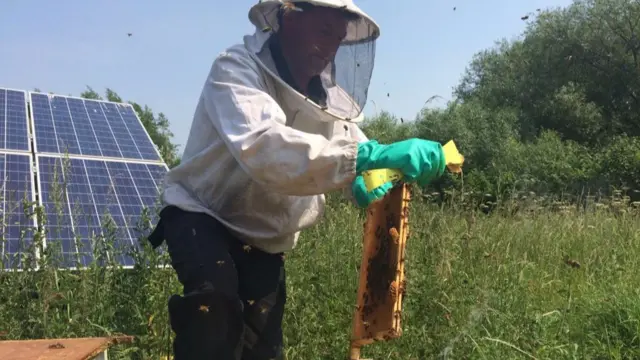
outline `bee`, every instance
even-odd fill
[[[249,252],[251,251],[251,246],[249,245],[243,245],[243,247],[244,251]]]
[[[580,268],[581,266],[582,265],[578,262],[574,260],[568,259],[570,258],[566,255],[565,254],[564,260],[565,264],[574,268]]]
[[[389,294],[391,297],[392,302],[394,302],[397,300],[398,292],[399,294],[399,289],[397,281],[394,280],[390,285],[389,290]]]
[[[282,5],[282,9],[284,12],[285,13],[292,11],[302,12],[303,10],[295,5],[292,1],[285,1]]]
[[[224,260],[220,260],[216,262],[218,266],[222,266],[225,262]]]
[[[210,312],[209,311],[209,306],[204,305],[200,305],[199,307],[199,311],[206,313]]]
[[[400,289],[399,287],[400,292],[404,297],[406,293],[406,280],[402,280],[400,284]]]
[[[391,227],[389,230],[389,235],[390,235],[392,239],[394,244],[397,245],[399,244],[399,234],[396,228],[395,227]]]

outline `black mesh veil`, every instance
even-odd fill
[[[324,110],[341,119],[349,120],[359,117],[367,101],[368,90],[374,66],[375,54],[375,44],[379,34],[379,28],[376,23],[349,0],[297,0],[292,1],[274,0],[264,0],[250,10],[249,18],[256,27],[264,32],[273,34],[278,31],[278,19],[283,9],[294,11],[304,11],[304,2],[316,6],[324,6],[342,9],[349,13],[348,20],[347,35],[341,44],[333,61],[324,70],[320,76],[324,88],[327,94],[326,104],[319,104]]]

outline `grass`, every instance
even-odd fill
[[[363,349],[363,356],[379,359],[640,359],[640,279],[640,224],[638,215],[631,207],[620,210],[619,201],[578,210],[574,207],[528,205],[519,202],[519,211],[494,211],[490,216],[453,205],[436,205],[415,197],[410,209],[411,236],[407,246],[407,293],[403,318],[404,333],[400,339],[374,344]],[[166,355],[171,335],[166,314],[166,301],[172,293],[179,293],[180,287],[172,271],[153,268],[157,264],[166,263],[166,257],[155,253],[143,242],[143,252],[136,254],[137,265],[132,271],[93,265],[82,271],[56,270],[54,265],[45,263],[40,270],[0,274],[0,329],[7,339],[95,336],[122,333],[138,337],[134,344],[118,347],[117,359],[156,359]],[[304,232],[297,248],[287,255],[288,301],[284,324],[287,359],[346,359],[357,284],[361,245],[363,212],[333,200],[323,223]]]

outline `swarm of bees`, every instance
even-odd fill
[[[360,283],[358,289],[358,302],[354,316],[350,359],[355,360],[360,359],[360,347],[373,342],[387,340],[399,337],[401,333],[400,325],[402,304],[406,288],[406,281],[404,277],[405,247],[405,241],[408,235],[408,205],[410,198],[407,185],[399,183],[382,199],[369,207],[366,221],[364,225],[364,237],[363,260],[360,271]]]

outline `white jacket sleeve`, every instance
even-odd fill
[[[329,141],[323,136],[306,133],[286,126],[286,116],[276,101],[263,90],[266,86],[261,74],[252,60],[238,53],[227,52],[218,57],[214,63],[202,93],[204,106],[218,132],[239,164],[255,181],[276,192],[297,196],[323,194],[350,185],[355,176],[358,142],[348,137],[337,137]]]
[[[368,138],[356,123],[349,124],[349,129],[353,138],[357,139],[358,142],[365,142],[369,140]],[[357,206],[357,204],[353,195],[352,188],[352,184],[350,183],[342,189],[342,193],[345,198],[353,204]],[[359,173],[355,175],[360,175]]]

